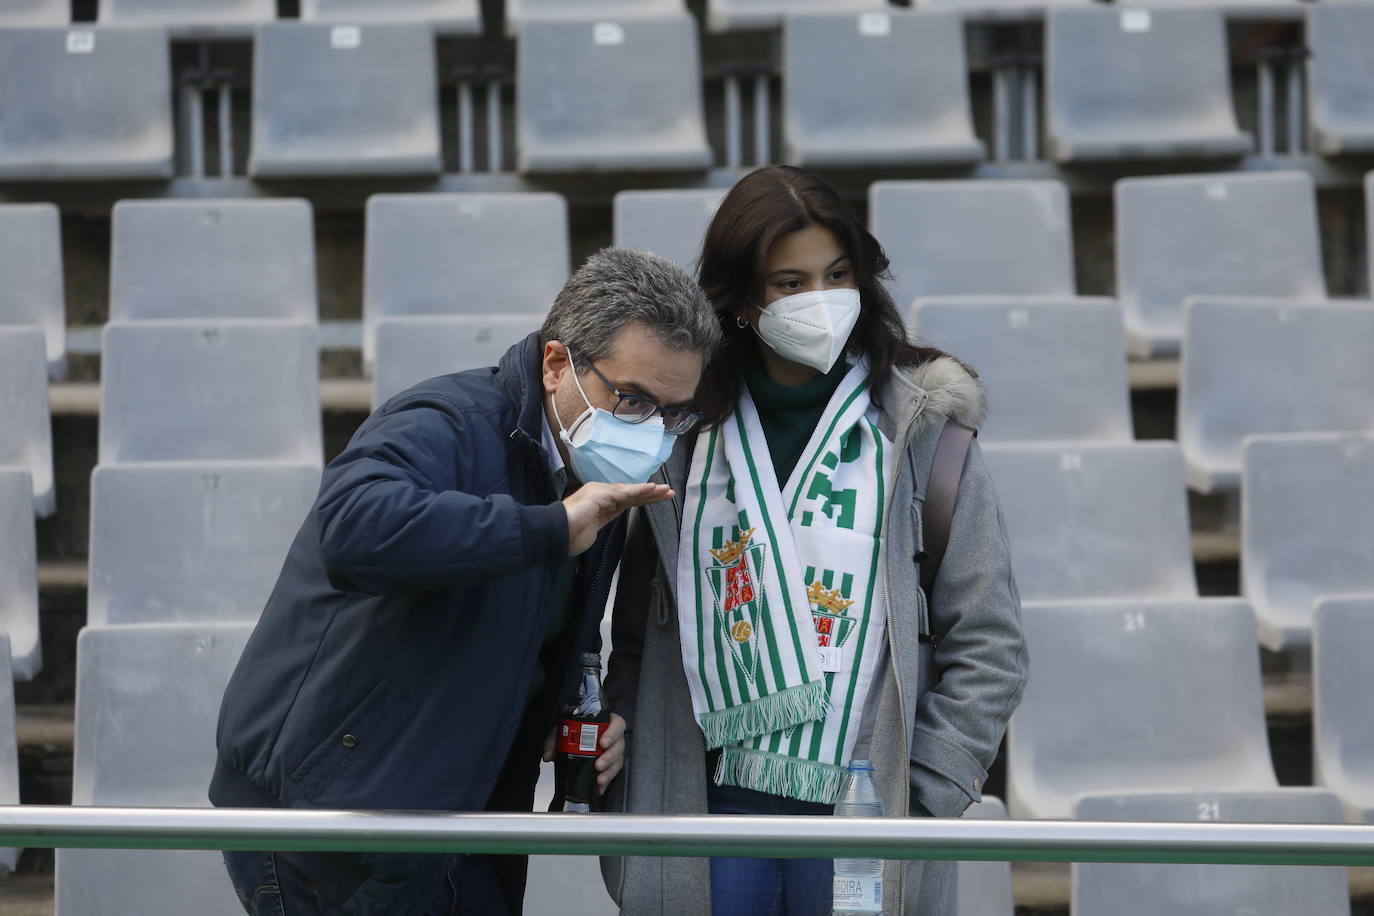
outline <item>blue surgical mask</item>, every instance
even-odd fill
[[[671,454],[677,437],[665,431],[661,417],[656,415],[640,423],[629,423],[614,416],[610,411],[592,406],[587,398],[574,369],[573,379],[588,407],[567,429],[559,416],[560,438],[566,445],[573,473],[583,482],[624,483],[633,484],[646,482]]]

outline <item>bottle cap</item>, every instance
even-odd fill
[[[601,666],[601,658],[599,654],[587,652],[589,653],[583,653],[579,656],[578,661],[579,666],[587,667],[591,667],[599,669]]]
[[[868,760],[851,760],[848,766],[848,770],[865,770],[872,771],[874,768],[872,762]]]

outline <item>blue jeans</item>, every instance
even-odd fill
[[[710,865],[712,912],[716,916],[828,916],[832,910],[833,861],[828,859],[781,859],[712,857]],[[732,786],[717,786],[710,782],[708,786],[708,812],[713,814],[764,815],[828,815],[833,813],[833,806],[794,800]]]
[[[317,884],[314,875],[335,870],[335,864],[348,861],[345,854],[280,853],[231,851],[223,853],[225,863],[241,904],[249,916],[328,916],[337,912],[346,900],[330,899],[331,884]],[[458,910],[452,875],[436,886],[423,912],[424,916],[453,916]]]

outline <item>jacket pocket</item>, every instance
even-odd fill
[[[403,719],[397,714],[405,704],[405,694],[393,683],[384,677],[335,727],[304,759],[290,776],[305,797],[314,801],[331,785],[341,778],[362,759],[375,760]]]

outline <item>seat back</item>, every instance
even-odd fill
[[[417,22],[432,25],[439,34],[480,34],[482,30],[481,0],[389,0],[384,5],[371,0],[301,0],[300,13],[302,21],[371,22]]]
[[[1250,138],[1238,131],[1231,91],[1227,40],[1222,12],[1215,8],[1174,8],[1108,7],[1095,4],[1080,6],[1051,6],[1047,12],[1045,84],[1046,128],[1052,155],[1060,161],[1120,159],[1238,157],[1251,148]]]
[[[78,639],[73,805],[208,807],[207,788],[216,757],[215,732],[221,696],[252,628],[244,623],[84,628]],[[65,849],[57,851],[56,912],[65,916],[111,916],[136,912],[145,916],[183,916],[191,900],[198,915],[227,916],[243,913],[219,854],[212,851],[180,851]]]
[[[0,275],[6,279],[0,286],[0,327],[15,325],[35,326],[43,330],[45,337],[45,351],[49,375],[60,376],[65,368],[65,317],[63,261],[58,207],[51,204],[0,204]]]
[[[545,315],[522,314],[402,317],[387,318],[377,324],[377,355],[373,373],[373,408],[416,384],[437,376],[465,370],[496,366],[508,349],[541,327]]]
[[[1307,90],[1313,137],[1317,150],[1325,155],[1366,154],[1374,150],[1374,59],[1367,51],[1374,43],[1374,3],[1351,2],[1308,5],[1306,39],[1312,54],[1307,60]]]
[[[1240,483],[1242,443],[1246,435],[1374,429],[1374,309],[1367,305],[1325,303],[1313,304],[1268,300],[1222,300],[1205,298],[1190,299],[1186,305],[1177,419],[1179,440],[1188,461],[1190,485],[1201,491],[1237,488]]]
[[[1072,865],[1072,912],[1078,916],[1153,916],[1164,913],[1180,916],[1209,916],[1220,913],[1260,913],[1290,916],[1348,916],[1350,909],[1347,869],[1335,867],[1291,866],[1084,863]],[[1329,824],[1339,822],[1339,805],[1331,793],[1310,789],[1287,789],[1264,792],[1195,792],[1086,798],[1077,805],[1077,817],[1090,820],[1170,822],[1198,821],[1267,824]]]
[[[457,194],[374,195],[367,203],[364,284],[364,363],[370,367],[375,359],[375,326],[380,319],[392,316],[530,314],[547,312],[569,276],[570,263],[567,203],[560,195],[549,193],[463,193]]]
[[[614,224],[614,245],[647,250],[666,258],[694,275],[707,229],[726,193],[722,190],[711,189],[689,190],[668,190],[620,191],[613,198]]]
[[[984,158],[984,148],[973,134],[963,22],[956,13],[895,11],[788,16],[783,31],[784,156],[789,163],[810,167],[848,167],[926,163],[967,164]],[[903,91],[873,91],[884,86],[901,86]]]
[[[279,22],[259,26],[255,45],[251,174],[262,178],[387,175],[436,175],[441,169],[435,36],[432,27],[425,23],[327,24],[308,22]]]
[[[43,331],[39,328],[0,325],[0,418],[0,466],[15,466],[28,470],[32,484],[32,509],[40,516],[50,516],[55,509],[55,496],[48,382]]]
[[[312,207],[305,200],[272,200],[121,201],[113,208],[110,307],[111,320],[162,318],[278,318],[317,322],[318,318]]]
[[[314,465],[188,463],[183,465],[145,464],[97,466],[91,482],[90,579],[87,622],[92,625],[136,623],[256,622],[275,583],[290,545],[306,519],[319,487],[320,469]]]
[[[1269,750],[1253,613],[1247,603],[1232,598],[1183,601],[1144,601],[1029,604],[1022,609],[1027,649],[1037,668],[1009,725],[1007,753],[1009,806],[1014,817],[1064,818],[1073,816],[1074,802],[1082,795],[1147,791],[1203,791],[1218,788],[1265,790],[1277,787]]]
[[[149,321],[107,323],[103,333],[99,464],[147,461],[275,461],[322,464],[317,328],[310,324],[279,321]]]
[[[1314,613],[1312,644],[1313,682],[1313,783],[1331,789],[1344,804],[1347,819],[1374,825],[1374,719],[1368,715],[1368,698],[1374,694],[1374,668],[1368,661],[1374,654],[1374,588],[1361,596],[1318,599]]]
[[[1018,587],[1025,601],[1139,598],[1183,599],[1197,596],[1182,457],[1174,442],[1153,441],[1122,444],[1093,443],[990,445],[982,450],[996,485],[1010,543]]]
[[[103,28],[75,28],[0,29],[0,181],[32,180],[139,179],[167,179],[173,175],[170,49],[166,32],[157,28]]]
[[[870,227],[889,255],[894,281],[889,288],[899,309],[905,311],[917,297],[945,295],[1075,295],[1075,286],[1068,195],[1059,181],[877,181],[870,186]]]
[[[1243,296],[1318,301],[1326,298],[1313,182],[1304,172],[1267,173],[1122,179],[1115,184],[1116,289],[1123,306],[1132,353],[1142,356],[1177,352],[1182,331],[1183,303],[1189,296]],[[1283,220],[1272,219],[1273,213],[1284,213]]]
[[[699,46],[695,19],[685,13],[606,20],[592,18],[528,19],[521,24],[517,49],[517,127],[518,167],[521,172],[601,172],[703,170],[712,163],[705,135]]]
[[[1326,434],[1253,437],[1247,440],[1243,452],[1243,483],[1241,497],[1241,591],[1256,606],[1262,639],[1271,650],[1308,644],[1314,603],[1321,596],[1374,590],[1374,466],[1374,431],[1356,434]]]
[[[0,467],[0,543],[5,546],[0,551],[0,633],[7,634],[8,641],[4,657],[9,670],[5,680],[11,676],[26,680],[32,678],[42,666],[38,608],[36,530],[33,514],[33,490],[29,472],[21,468]]]
[[[1032,297],[939,297],[918,300],[911,314],[911,329],[923,340],[957,356],[977,371],[989,401],[988,419],[979,430],[983,443],[1026,441],[1130,441],[1133,437],[1123,326],[1119,305],[1111,299]]]

